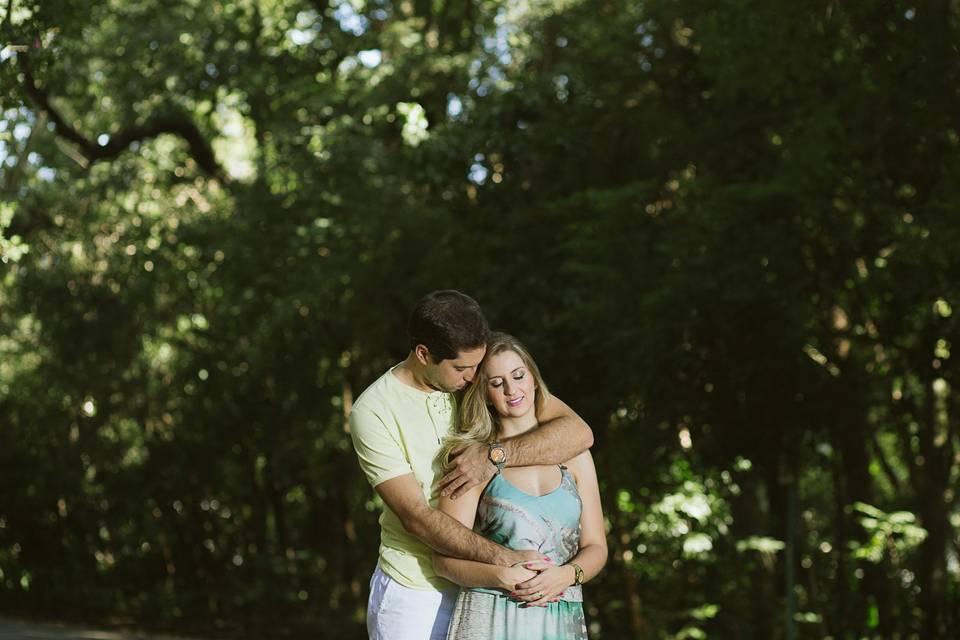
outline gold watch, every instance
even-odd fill
[[[573,567],[575,571],[575,582],[574,584],[578,586],[583,584],[584,580],[584,572],[582,568],[578,564],[574,563],[568,563]]]
[[[489,444],[488,459],[497,469],[496,473],[500,473],[503,469],[506,463],[506,453],[502,444],[496,442]]]

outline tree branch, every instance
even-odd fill
[[[899,479],[886,456],[874,430],[870,430],[870,440],[874,453],[878,459],[882,469],[887,479],[891,485],[897,498],[901,495],[901,488]]]
[[[909,471],[909,481],[917,497],[922,494],[923,488],[922,483],[919,478],[921,471],[916,462],[916,458],[917,452],[914,451],[911,443],[912,437],[908,429],[905,419],[910,417],[909,413],[902,405],[904,401],[900,400],[894,405],[896,418],[894,424],[899,434],[899,442],[902,452],[903,458],[907,464]]]
[[[33,75],[26,55],[20,55],[19,59],[24,78],[24,89],[35,106],[47,114],[56,134],[76,145],[87,160],[92,163],[117,157],[133,143],[151,139],[165,133],[177,135],[188,143],[191,156],[206,173],[226,182],[228,178],[216,159],[212,147],[188,115],[178,110],[155,114],[143,124],[133,125],[111,137],[107,144],[101,145],[92,141],[65,120],[58,110],[54,108],[47,93],[39,87]]]
[[[0,31],[5,31],[9,34],[12,34],[12,20],[13,0],[8,0],[7,3],[4,17],[2,22],[0,22]]]

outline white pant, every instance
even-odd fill
[[[371,578],[367,614],[367,629],[370,640],[446,640],[450,618],[459,591],[455,588],[442,591],[412,589],[401,584],[384,573],[378,565]]]

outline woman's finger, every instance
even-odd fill
[[[532,593],[540,589],[543,584],[543,579],[540,573],[523,582],[516,585],[515,591],[519,592]]]
[[[541,596],[534,600],[527,603],[524,607],[548,606],[555,596],[552,594],[545,593],[540,591],[537,595]]]
[[[530,586],[525,586],[524,588],[517,588],[511,593],[511,597],[516,597],[514,598],[530,601],[539,598],[536,594],[544,592],[544,587],[539,582],[535,583],[528,581]]]

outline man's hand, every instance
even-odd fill
[[[496,466],[489,461],[489,446],[482,443],[474,443],[455,449],[452,453],[453,469],[441,479],[439,486],[441,490],[440,494],[454,500],[470,489],[482,483],[486,483],[496,473]]]
[[[518,588],[520,584],[535,578],[537,573],[520,565],[516,565],[509,567],[502,567],[498,572],[499,587],[509,592],[511,592]]]
[[[545,556],[540,552],[535,550],[514,550],[504,549],[504,552],[498,560],[497,564],[508,567],[511,566],[524,565],[527,563],[543,561],[550,562],[549,558]]]

